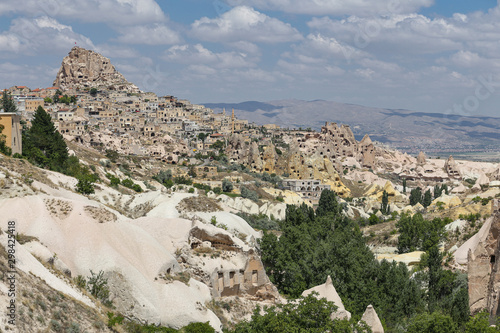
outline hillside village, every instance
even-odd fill
[[[173,96],[159,96],[150,92],[142,92],[119,73],[107,57],[75,46],[64,59],[52,87],[31,89],[26,86],[13,86],[4,91],[12,97],[17,109],[15,113],[0,112],[0,121],[7,146],[12,149],[12,157],[0,155],[0,215],[17,222],[20,281],[27,287],[19,295],[18,322],[23,332],[56,331],[55,326],[77,324],[88,331],[125,331],[125,325],[112,327],[105,302],[77,284],[75,278],[89,276],[89,271],[105,273],[114,310],[131,322],[152,323],[179,329],[196,322],[207,323],[218,332],[233,327],[243,319],[249,320],[256,305],[287,305],[287,297],[262,251],[270,230],[277,240],[286,239],[286,225],[294,205],[319,217],[325,205],[322,193],[336,193],[334,211],[358,223],[351,231],[367,244],[375,259],[404,264],[405,270],[418,269],[425,246],[401,248],[402,220],[422,215],[428,220],[443,219],[446,233],[439,242],[440,251],[446,256],[440,268],[466,278],[468,312],[475,314],[485,310],[491,323],[495,320],[498,306],[498,243],[500,183],[500,163],[473,162],[453,159],[429,159],[424,152],[414,156],[388,149],[372,141],[368,135],[358,142],[347,124],[325,123],[320,132],[300,129],[281,128],[273,124],[258,126],[236,116],[233,109],[217,113],[210,109]],[[77,191],[78,180],[70,176],[36,167],[22,158],[22,131],[30,128],[39,106],[45,109],[67,144],[70,156],[76,156],[97,178],[90,193]],[[314,291],[337,306],[331,318],[366,322],[373,332],[396,331],[386,311],[365,303],[362,311],[345,297],[349,293],[341,284],[341,276],[320,276],[322,284],[304,287],[299,294],[306,297]],[[77,301],[69,307],[76,313],[79,305],[85,307],[87,315],[74,322],[63,320],[55,314],[60,304],[47,311],[39,302],[53,303],[53,299],[35,290],[43,288]],[[0,305],[9,304],[5,281],[0,281]],[[9,319],[2,313],[0,320],[6,328]],[[2,221],[1,229],[7,231],[7,221]],[[4,232],[0,237],[4,244],[8,236]]]

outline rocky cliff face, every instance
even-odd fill
[[[470,249],[468,255],[468,273],[469,295],[469,302],[471,314],[475,314],[485,309],[489,312],[492,323],[499,314],[500,277],[498,259],[500,255],[499,241],[500,229],[500,217],[499,202],[495,201],[492,210],[491,225],[487,235],[484,239],[479,241],[477,246],[474,250]]]
[[[63,90],[73,89],[104,88],[110,90],[114,90],[132,92],[139,92],[138,87],[128,82],[122,74],[117,71],[108,58],[103,56],[98,53],[75,46],[63,60],[59,71],[53,84],[54,86],[59,87]]]

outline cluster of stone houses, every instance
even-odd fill
[[[59,87],[30,90],[27,86],[15,86],[8,89],[17,106],[19,115],[29,123],[36,109],[41,106],[52,115],[56,128],[64,135],[69,136],[80,142],[94,147],[108,143],[99,139],[104,138],[115,137],[119,143],[117,149],[123,148],[123,153],[147,155],[175,164],[179,155],[210,150],[210,146],[218,140],[224,140],[230,133],[241,133],[248,130],[248,121],[237,119],[234,114],[218,113],[201,105],[192,104],[186,100],[180,100],[173,96],[158,96],[153,93],[139,93],[135,94],[113,91],[97,93],[94,97],[88,91],[65,91],[65,94],[77,96],[77,103],[73,105],[46,103],[43,98],[54,96]],[[168,151],[160,146],[171,141],[182,142],[177,150]],[[205,140],[198,139],[199,132],[209,134]]]

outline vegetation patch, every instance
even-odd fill
[[[115,214],[103,208],[90,206],[84,206],[84,211],[92,218],[100,223],[113,222],[117,220],[117,218]]]
[[[189,212],[211,212],[222,211],[222,209],[219,205],[217,201],[211,198],[204,196],[195,196],[182,199],[176,208],[180,211]]]

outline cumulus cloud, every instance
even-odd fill
[[[125,27],[121,28],[119,31],[122,35],[116,39],[120,42],[131,44],[160,45],[165,45],[179,43],[181,38],[178,32],[174,31],[168,27],[164,24],[157,23],[152,25],[133,26]]]
[[[18,85],[28,85],[32,88],[39,87],[46,87],[52,85],[51,79],[55,77],[59,68],[55,68],[45,65],[31,66],[24,64],[16,64],[12,62],[0,63],[0,82],[2,82],[3,88]]]
[[[72,19],[84,22],[101,22],[119,25],[130,25],[155,22],[160,22],[165,20],[165,16],[159,5],[153,0],[80,0],[76,1],[70,0],[18,0],[0,4],[0,15],[14,13],[32,16],[43,14],[51,17]]]
[[[73,31],[72,27],[60,23],[54,19],[44,16],[33,19],[21,18],[14,19],[9,30],[4,32],[0,36],[0,51],[7,52],[22,53],[27,55],[50,54],[56,54],[62,51],[67,51],[76,44],[80,46],[93,49],[94,45],[90,39]]]
[[[265,10],[274,10],[283,11],[287,13],[315,15],[359,15],[363,16],[384,13],[409,13],[414,12],[423,7],[430,7],[434,2],[433,0],[407,0],[403,1],[397,0],[390,1],[384,0],[351,0],[347,1],[343,0],[244,0],[227,0],[228,4],[235,6],[242,4]]]
[[[246,6],[238,6],[222,14],[219,18],[212,19],[205,17],[195,21],[191,26],[191,33],[194,37],[205,41],[226,43],[244,41],[249,42],[272,43],[296,41],[302,39],[302,35],[294,28],[289,24],[266,15]]]
[[[168,49],[164,54],[163,59],[170,62],[186,64],[206,65],[210,65],[216,68],[231,68],[250,67],[254,67],[257,59],[253,58],[242,52],[227,52],[215,53],[207,49],[200,44],[194,45],[175,45]]]

